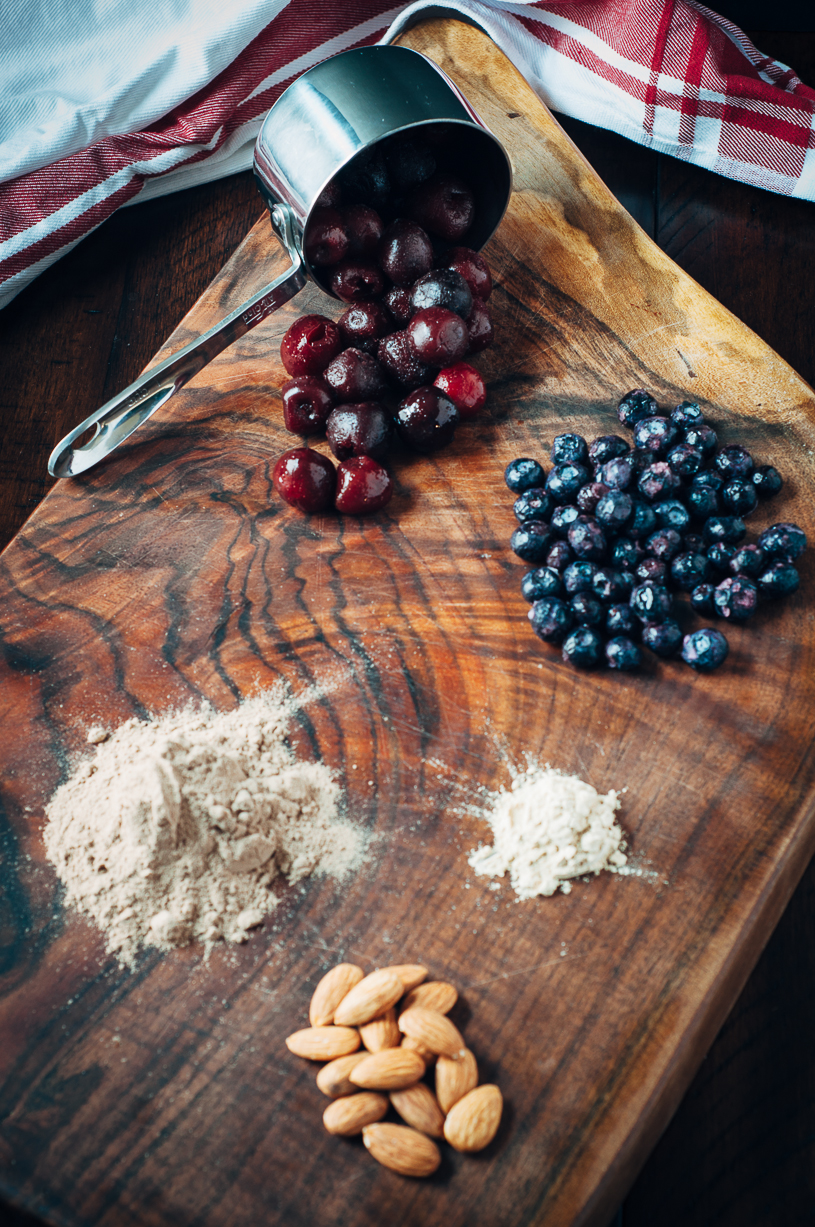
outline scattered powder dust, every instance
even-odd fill
[[[495,793],[485,814],[493,830],[493,847],[478,847],[467,860],[478,875],[497,877],[509,872],[511,884],[519,899],[528,899],[539,895],[550,896],[559,888],[564,894],[571,891],[570,879],[606,870],[617,871],[627,863],[622,830],[615,820],[620,804],[617,793],[612,790],[602,797],[590,784],[546,766],[529,768],[514,779],[510,789]]]
[[[326,764],[297,759],[284,739],[296,706],[280,688],[246,700],[235,710],[221,714],[208,707],[183,710],[147,722],[133,717],[109,735],[96,725],[87,732],[95,751],[54,794],[47,808],[46,850],[66,888],[66,903],[91,916],[104,934],[107,949],[131,967],[139,948],[146,944],[166,949],[202,940],[208,949],[219,939],[241,943],[279,901],[269,888],[279,874],[292,884],[313,872],[341,877],[358,864],[364,852],[364,833],[340,818],[341,790]]]

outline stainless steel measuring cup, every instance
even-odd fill
[[[476,200],[476,218],[466,244],[478,250],[487,242],[503,216],[511,192],[511,169],[506,153],[449,78],[427,57],[404,47],[377,45],[343,52],[305,72],[278,98],[262,125],[255,147],[254,169],[260,191],[270,210],[272,226],[291,260],[290,268],[200,337],[142,376],[77,426],[56,447],[49,458],[48,471],[56,477],[77,476],[109,455],[214,357],[295,295],[310,278],[331,294],[322,269],[310,268],[303,249],[303,236],[320,195],[337,174],[384,139],[409,130],[440,130],[455,140],[456,152],[472,166],[468,178]],[[86,442],[78,443],[91,429],[95,432]]]

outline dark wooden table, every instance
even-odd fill
[[[260,200],[249,173],[124,210],[40,278],[0,316],[0,422],[0,545],[9,541],[49,488],[45,462],[52,447],[70,428],[137,375],[261,214]],[[654,1150],[614,1222],[618,1227],[790,1227],[812,1221],[815,1210],[815,1062],[812,1058],[815,1006],[815,862],[808,869],[772,939],[663,1138],[654,1138]],[[758,333],[810,383],[815,383],[812,300],[815,281],[815,205],[748,188],[640,148],[612,135],[566,119],[564,126],[624,205],[669,256]],[[804,80],[815,83],[815,34],[763,32],[752,35],[759,48],[795,66]],[[35,1227],[37,1219],[0,1203],[0,1225]]]

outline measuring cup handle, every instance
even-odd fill
[[[146,373],[74,428],[54,449],[49,459],[48,472],[55,477],[75,476],[89,469],[106,457],[217,355],[294,296],[306,282],[305,266],[295,244],[288,209],[277,205],[272,209],[272,222],[292,261],[290,268],[203,335]],[[87,442],[75,447],[75,443],[93,427],[96,431]]]

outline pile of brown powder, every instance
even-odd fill
[[[143,943],[167,949],[200,939],[209,947],[218,940],[241,941],[278,902],[269,887],[279,873],[292,883],[314,872],[342,877],[362,858],[363,833],[339,818],[340,789],[325,764],[298,760],[283,740],[294,708],[279,689],[248,700],[231,712],[218,713],[209,708],[177,712],[149,722],[131,718],[108,737],[100,730],[90,730],[88,739],[97,743],[95,760],[84,763],[55,793],[47,809],[46,850],[66,888],[66,903],[93,917],[103,932],[108,950],[130,966]]]

